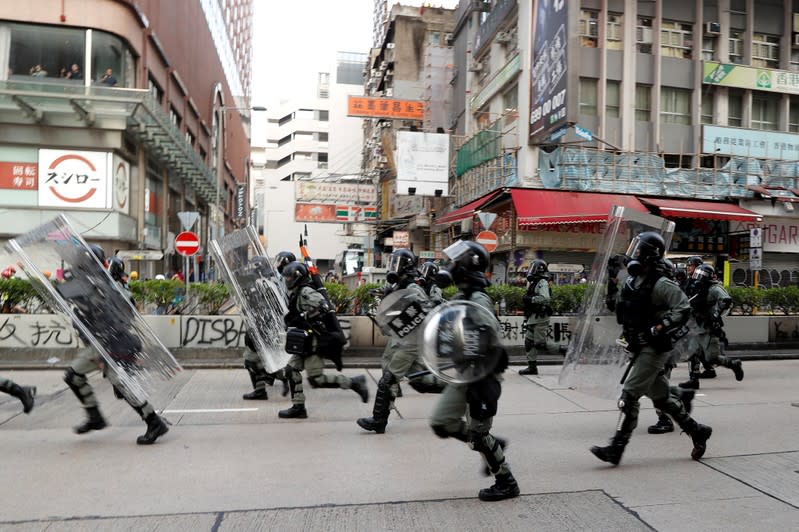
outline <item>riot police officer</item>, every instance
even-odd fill
[[[519,371],[519,375],[538,375],[537,358],[539,351],[553,353],[559,353],[559,348],[553,342],[549,341],[547,337],[552,313],[548,266],[544,260],[535,259],[529,267],[526,278],[529,284],[526,293],[523,298],[525,319],[525,332],[524,347],[528,362],[528,367]]]
[[[689,415],[681,399],[670,392],[668,379],[665,374],[665,366],[671,354],[671,334],[685,324],[689,317],[690,307],[686,296],[675,283],[664,275],[662,262],[665,251],[665,242],[659,233],[648,231],[635,236],[627,251],[627,277],[618,293],[615,308],[617,320],[622,326],[624,339],[633,358],[618,403],[620,417],[615,434],[606,447],[594,446],[590,451],[601,460],[617,466],[637,424],[640,397],[646,395],[651,399],[655,407],[670,416],[693,440],[692,458],[697,461],[704,455],[707,441],[712,433],[711,427],[699,424]]]
[[[415,334],[406,334],[401,338],[391,336],[385,349],[383,358],[387,360],[383,368],[383,374],[378,382],[372,417],[359,418],[356,423],[363,429],[381,434],[385,432],[388,420],[394,401],[398,396],[399,382],[411,372],[424,371],[424,366],[420,361],[417,338]],[[425,310],[439,302],[431,303],[430,298],[421,283],[416,283],[420,273],[416,269],[417,259],[410,250],[401,248],[393,251],[389,260],[386,281],[395,290],[406,290],[408,294],[401,302]],[[420,393],[440,393],[445,386],[430,373],[410,381],[410,386]]]
[[[288,264],[296,261],[296,257],[292,252],[288,251],[281,251],[276,255],[275,260],[275,267],[278,273],[282,274],[284,267]]]
[[[743,380],[744,374],[741,361],[737,359],[732,359],[721,354],[722,350],[722,342],[725,337],[723,326],[723,316],[732,305],[732,299],[717,280],[713,267],[707,264],[700,264],[694,269],[691,287],[690,302],[694,317],[701,328],[698,339],[699,351],[690,359],[689,380],[680,384],[681,387],[699,389],[699,378],[712,378],[716,376],[712,365],[720,365],[732,370],[737,381]],[[700,361],[707,364],[707,368],[703,373],[699,373]]]
[[[685,282],[681,286],[684,292],[690,296],[689,292],[692,292],[693,276],[696,269],[699,265],[703,264],[702,258],[698,256],[691,256],[686,259],[685,274]]]
[[[88,418],[73,430],[78,434],[84,434],[91,431],[104,429],[108,424],[100,411],[96,396],[86,375],[92,371],[102,369],[100,360],[93,347],[87,345],[79,350],[76,358],[65,371],[64,380],[84,407]],[[107,371],[103,374],[111,381],[116,397],[120,399],[124,398],[147,424],[146,434],[137,437],[137,444],[144,445],[153,444],[161,436],[167,433],[169,429],[164,420],[147,401],[141,402],[123,396],[119,388],[119,379],[113,371]],[[109,272],[114,280],[132,301],[126,282],[127,276],[124,271],[124,265],[120,259],[114,258],[109,266]],[[114,336],[110,341],[118,344],[120,353],[129,353],[134,350],[137,339],[132,337],[124,338]],[[89,248],[99,261],[106,267],[106,257],[101,247],[92,243]],[[105,317],[105,319],[122,319],[118,317]],[[96,317],[99,321],[103,317]]]
[[[364,403],[368,402],[369,395],[365,375],[350,378],[342,374],[331,377],[323,373],[324,363],[322,357],[326,349],[340,349],[344,343],[344,337],[334,312],[323,295],[313,288],[308,269],[304,264],[294,261],[283,266],[282,274],[289,292],[288,314],[284,317],[287,328],[287,340],[286,349],[292,355],[283,371],[288,380],[292,403],[292,407],[279,412],[279,418],[307,418],[301,371],[306,370],[309,382],[313,388],[332,388],[351,389],[359,395]]]
[[[504,455],[505,441],[492,435],[490,431],[501,392],[502,375],[508,364],[507,354],[503,348],[495,369],[479,381],[466,384],[447,384],[431,416],[430,423],[433,433],[442,438],[452,437],[467,444],[482,455],[488,467],[489,473],[494,475],[496,481],[491,487],[480,490],[478,497],[484,501],[494,501],[517,497],[520,491]],[[460,240],[443,251],[449,259],[447,266],[439,272],[439,285],[444,286],[454,283],[459,289],[452,301],[460,299],[475,302],[483,307],[494,317],[492,300],[484,290],[490,284],[485,276],[490,260],[488,252],[478,242]]]
[[[439,270],[438,265],[431,261],[427,261],[421,266],[419,278],[416,281],[424,288],[432,303],[437,304],[444,302],[444,297],[441,288],[436,284],[435,280]]]
[[[30,413],[34,407],[35,403],[35,397],[37,389],[35,386],[21,386],[10,380],[0,376],[0,391],[8,394],[20,400],[23,406],[23,412],[26,414]]]

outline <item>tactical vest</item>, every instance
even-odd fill
[[[659,351],[665,351],[671,349],[671,342],[668,336],[664,334],[656,337],[651,337],[650,328],[657,323],[656,313],[662,309],[652,304],[652,295],[655,285],[662,275],[656,273],[647,276],[639,287],[634,286],[636,277],[629,276],[625,281],[621,293],[621,299],[616,308],[617,322],[622,325],[624,336],[632,351],[637,351],[644,345],[651,345]]]

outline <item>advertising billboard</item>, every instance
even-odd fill
[[[111,154],[106,152],[40,149],[38,165],[38,201],[40,207],[83,208],[105,209],[111,207],[111,189],[109,185]]]
[[[424,101],[403,100],[388,98],[369,97],[357,96],[348,96],[347,116],[358,117],[380,118],[410,120],[424,120]]]
[[[449,135],[445,134],[404,131],[398,131],[397,136],[397,177],[396,182],[397,194],[406,195],[435,196],[448,195],[449,151]]]
[[[535,145],[552,140],[550,136],[564,127],[567,122],[567,65],[568,3],[564,0],[540,0],[537,4],[534,21],[533,48],[531,60],[531,89],[530,142]]]

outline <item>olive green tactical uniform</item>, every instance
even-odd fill
[[[530,312],[525,314],[526,326],[524,346],[530,368],[536,367],[538,354],[543,353],[558,354],[559,346],[547,338],[550,325],[551,305],[551,295],[548,279],[539,277],[531,286],[530,300],[531,306]]]

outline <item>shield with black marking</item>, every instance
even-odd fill
[[[135,308],[130,295],[123,286],[113,280],[105,267],[65,216],[61,215],[54,220],[9,241],[4,248],[14,255],[35,288],[54,310],[64,313],[73,323],[82,341],[95,349],[109,371],[113,371],[119,380],[119,390],[132,402],[140,404],[146,400],[154,384],[153,377],[170,378],[181,369],[180,365],[151,329]],[[45,271],[56,271],[56,280],[52,281],[44,275]]]
[[[457,384],[477,381],[494,372],[503,354],[499,322],[492,312],[472,301],[458,300],[445,303],[435,308],[424,320],[420,342],[420,349],[423,361],[430,371],[444,381]]]
[[[287,304],[288,297],[282,277],[275,269],[252,226],[248,226],[226,235],[221,242],[212,239],[211,251],[225,280],[231,288],[232,296],[238,305],[251,337],[259,355],[268,372],[274,372],[286,366],[290,356],[285,350],[285,330],[283,318],[288,313]]]
[[[403,288],[395,291],[383,298],[376,311],[375,320],[383,333],[405,343],[416,343],[421,325],[430,311],[431,305],[423,291],[412,288]]]
[[[634,237],[644,231],[654,231],[662,235],[668,251],[675,223],[653,215],[614,205],[611,211],[601,244],[597,252],[586,287],[581,307],[559,378],[559,383],[600,397],[618,398],[621,388],[620,382],[630,356],[625,340],[621,338],[622,330],[611,307],[616,301],[615,291],[621,289],[627,276],[625,253]]]

